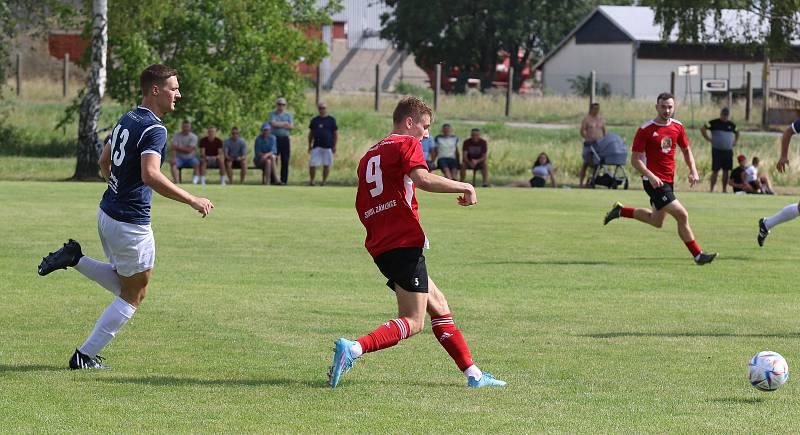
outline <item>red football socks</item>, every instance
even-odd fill
[[[364,353],[372,352],[391,347],[397,344],[399,341],[408,337],[409,325],[406,319],[402,317],[397,319],[393,319],[385,323],[367,335],[362,337],[357,340],[361,346]]]
[[[634,218],[634,212],[635,208],[629,207],[623,207],[620,213],[620,216],[626,218]]]
[[[439,316],[431,316],[432,331],[439,342],[445,349],[462,372],[473,365],[472,358],[466,342],[462,335],[460,330],[455,327],[451,314],[446,314]]]
[[[691,240],[693,241],[685,242],[685,244],[691,253],[693,257],[696,257],[702,252],[699,246],[696,241],[697,240]]]

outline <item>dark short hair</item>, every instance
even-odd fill
[[[752,164],[755,165],[760,163],[760,160],[757,156],[752,158]]]
[[[480,128],[472,128],[471,131],[471,133],[480,133]]]
[[[662,100],[670,99],[674,99],[674,95],[668,92],[661,92],[657,97],[657,103]]]
[[[190,120],[186,120],[186,119],[182,121],[182,124],[191,124],[191,121]]]
[[[393,115],[393,121],[396,125],[402,123],[406,118],[411,117],[414,122],[419,122],[422,116],[426,114],[430,116],[433,121],[433,114],[432,110],[424,101],[417,97],[412,96],[408,96],[401,99],[394,110]]]
[[[147,67],[140,75],[140,87],[143,95],[147,95],[152,86],[155,85],[162,86],[168,78],[177,75],[177,70],[162,64],[154,64]]]
[[[447,123],[446,123],[442,125],[442,128],[451,127],[451,124]]]
[[[233,126],[231,129],[232,133],[234,130],[239,131],[239,128],[237,126]]]

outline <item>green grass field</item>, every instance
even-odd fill
[[[172,432],[555,433],[797,433],[798,380],[773,393],[759,393],[745,381],[747,358],[766,348],[783,353],[792,368],[800,358],[799,297],[794,289],[792,271],[800,259],[800,221],[778,227],[762,250],[755,243],[756,220],[794,200],[786,197],[727,196],[680,192],[702,247],[721,252],[717,261],[703,268],[694,266],[671,221],[660,231],[632,221],[617,221],[604,228],[600,219],[615,200],[644,207],[646,199],[641,191],[480,189],[477,207],[457,208],[453,195],[420,194],[422,221],[433,248],[426,253],[429,272],[443,290],[480,366],[510,383],[505,390],[472,390],[428,329],[392,349],[364,356],[335,391],[324,386],[333,341],[340,336],[358,337],[395,315],[393,296],[363,247],[363,231],[353,209],[353,188],[188,187],[211,198],[218,208],[205,220],[188,207],[157,197],[152,212],[159,255],[148,296],[134,318],[103,353],[114,369],[106,372],[72,372],[65,369],[68,358],[90,331],[112,295],[71,269],[40,278],[35,271],[40,258],[70,236],[82,241],[85,253],[98,259],[103,255],[95,228],[96,205],[104,187],[98,183],[0,182],[1,223],[6,232],[0,247],[0,417],[5,432]]]

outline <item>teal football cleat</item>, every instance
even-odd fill
[[[341,375],[350,370],[355,360],[350,351],[351,347],[357,343],[344,338],[340,338],[335,343],[335,350],[331,367],[328,374],[330,387],[334,388],[338,385]]]
[[[468,379],[468,386],[472,388],[479,388],[491,386],[492,387],[502,387],[506,386],[506,382],[496,379],[488,372],[484,372],[481,378],[476,380],[474,377],[470,376]]]

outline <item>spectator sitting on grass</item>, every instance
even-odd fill
[[[745,173],[746,181],[755,193],[770,194],[774,194],[768,177],[766,174],[759,176],[758,167],[761,160],[757,157],[753,157],[751,165],[745,168]]]
[[[553,188],[557,187],[555,176],[555,173],[548,155],[544,151],[537,156],[537,157],[532,168],[533,177],[527,181],[515,181],[508,185],[508,187],[531,187],[538,188],[545,187],[548,177],[550,180]]]

